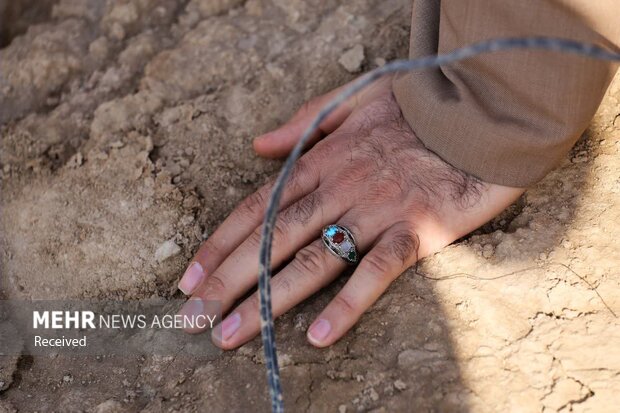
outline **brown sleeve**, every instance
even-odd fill
[[[401,74],[393,81],[393,91],[407,121],[426,146],[454,166],[488,182],[517,187],[526,187],[540,180],[559,163],[586,128],[599,105],[616,69],[616,65],[579,56],[532,50],[519,50],[488,54],[436,69]],[[618,52],[620,43],[620,17],[617,0],[467,0],[414,0],[410,47],[410,58],[450,51],[459,47],[490,38],[538,35],[560,37],[598,44]]]

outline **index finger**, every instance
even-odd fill
[[[178,286],[183,293],[190,295],[204,280],[210,274],[261,224],[274,183],[270,182],[243,200],[207,240],[202,244],[187,268]],[[318,187],[319,181],[319,171],[315,168],[308,167],[307,154],[296,163],[285,189],[278,209],[285,208]]]

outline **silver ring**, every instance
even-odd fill
[[[358,259],[358,254],[355,240],[350,230],[343,226],[334,224],[323,227],[322,234],[322,238],[323,242],[329,251],[351,264],[357,263]]]

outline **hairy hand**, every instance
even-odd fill
[[[273,313],[279,316],[335,279],[347,266],[345,261],[329,252],[320,239],[322,227],[335,223],[349,228],[354,235],[362,258],[350,279],[308,329],[308,341],[321,348],[330,345],[343,336],[401,273],[421,258],[438,250],[490,220],[516,199],[524,190],[485,183],[453,167],[425,148],[404,119],[392,94],[390,79],[384,79],[351,99],[324,122],[313,140],[311,149],[299,159],[284,192],[274,232],[272,263],[275,268],[287,263],[271,280]],[[236,301],[257,285],[261,224],[273,184],[267,184],[244,200],[201,247],[180,282],[180,289],[196,298],[221,301],[226,318],[213,334],[214,343],[225,349],[236,348],[260,333],[259,302],[256,292],[231,310]],[[285,156],[323,105],[337,90],[308,102],[284,127],[255,139],[254,146],[259,155],[270,157]],[[186,314],[201,309],[191,301],[181,311]]]

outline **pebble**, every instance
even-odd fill
[[[84,160],[83,155],[79,152],[75,154],[68,160],[67,165],[70,168],[76,168],[82,165]]]
[[[494,246],[491,244],[488,244],[484,245],[482,252],[483,257],[485,258],[489,258],[493,256],[494,254]]]
[[[405,350],[398,355],[398,360],[397,362],[399,367],[407,369],[415,366],[419,366],[429,359],[435,357],[434,353],[420,350],[415,350],[409,349]]]
[[[358,44],[347,51],[340,57],[338,61],[348,72],[353,73],[359,72],[365,57],[363,45]]]
[[[394,386],[397,390],[402,391],[406,389],[407,387],[406,383],[399,379],[394,382]]]
[[[162,262],[171,257],[177,255],[181,252],[181,248],[175,243],[173,238],[162,243],[157,249],[155,253],[155,258],[158,262]]]
[[[110,399],[96,406],[93,410],[94,413],[120,413],[124,411],[122,404],[115,400]]]
[[[373,387],[372,386],[369,390],[369,395],[371,399],[371,400],[375,401],[379,400],[379,395]]]
[[[539,259],[541,260],[545,260],[547,259],[547,255],[544,253],[540,253],[539,255]]]

